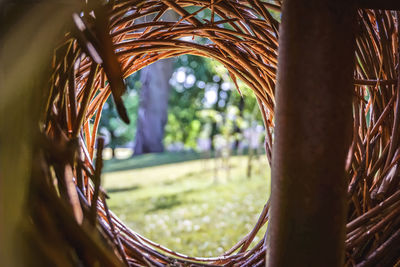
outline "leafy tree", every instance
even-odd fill
[[[168,122],[166,128],[166,134],[164,140],[166,145],[178,142],[183,143],[186,147],[195,148],[198,135],[201,131],[201,127],[203,123],[198,115],[198,111],[202,110],[206,104],[205,93],[210,85],[210,81],[215,74],[212,68],[212,64],[210,60],[206,58],[190,55],[185,55],[178,57],[175,66],[175,71],[171,80],[172,89],[170,94],[169,103],[169,109]]]

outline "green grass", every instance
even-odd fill
[[[198,256],[215,256],[221,254],[232,246],[252,229],[269,195],[269,170],[265,159],[253,161],[253,176],[249,180],[246,175],[247,156],[235,156],[230,159],[230,176],[228,180],[226,170],[221,169],[218,173],[218,179],[214,178],[214,160],[195,160],[170,164],[141,168],[139,163],[134,164],[135,158],[118,162],[114,160],[106,162],[106,169],[111,170],[117,166],[122,169],[122,162],[126,165],[123,169],[127,169],[131,167],[128,162],[134,165],[134,169],[105,173],[103,177],[103,184],[111,197],[108,202],[111,210],[115,213],[133,230],[156,242],[182,253]],[[153,157],[153,162],[165,163],[167,157],[174,157],[169,153],[156,155],[148,155],[149,158]],[[256,239],[260,241],[265,231],[265,226]],[[175,163],[179,156],[175,155]]]

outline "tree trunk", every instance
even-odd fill
[[[134,148],[134,155],[138,155],[148,153],[163,152],[164,150],[163,142],[164,134],[164,129],[167,122],[167,113],[170,87],[169,82],[173,72],[173,59],[162,59],[148,66],[141,71],[141,81],[142,85],[139,104],[137,120],[137,127]],[[162,16],[162,20],[175,22],[180,16],[174,12],[168,11]],[[146,17],[140,19],[138,23],[146,22]]]
[[[115,147],[116,149],[115,140],[116,138],[113,130],[110,130],[110,138],[109,147],[111,148],[112,152],[112,158],[115,158]]]
[[[163,152],[164,148],[163,144],[164,130],[167,120],[167,114],[169,90],[170,86],[169,83],[173,70],[173,59],[164,59],[156,62],[142,70],[141,75],[142,88],[140,94],[140,100],[138,112],[137,127],[136,137],[134,149],[134,154],[136,155],[155,152]]]
[[[239,108],[239,114],[240,118],[243,118],[244,104],[244,98],[242,97],[241,96],[240,100],[238,108]],[[238,125],[236,119],[234,122],[235,125],[234,132],[237,135],[242,133],[242,131]],[[235,152],[237,152],[239,147],[239,139],[236,139],[234,145]]]

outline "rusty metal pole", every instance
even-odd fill
[[[272,169],[271,212],[267,256],[267,267],[288,266],[342,266],[344,258],[344,250],[346,203],[345,157],[351,140],[353,75],[355,40],[354,34],[355,8],[347,0],[284,0],[282,20],[280,31],[278,67],[278,79],[276,93],[276,122]]]

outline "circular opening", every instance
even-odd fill
[[[112,105],[112,99],[108,99],[103,108],[98,130],[107,136],[106,147],[117,152],[107,151],[108,157],[115,156],[105,162],[105,173],[103,177],[103,185],[110,197],[108,201],[109,207],[127,226],[144,236],[171,249],[182,253],[204,257],[217,256],[226,251],[247,234],[255,225],[269,194],[269,179],[270,170],[264,152],[264,131],[262,117],[259,111],[256,99],[248,86],[238,81],[243,97],[238,93],[232,80],[223,65],[211,59],[188,55],[181,55],[173,62],[161,62],[161,66],[175,65],[171,77],[163,77],[158,73],[150,78],[169,82],[171,87],[169,94],[168,116],[164,136],[165,152],[130,156],[135,146],[134,135],[146,130],[137,127],[153,129],[157,127],[166,111],[158,111],[151,107],[159,106],[159,102],[151,103],[155,98],[141,91],[152,89],[142,85],[148,79],[148,75],[161,67],[154,65],[143,73],[131,75],[127,80],[128,91],[124,99],[131,122],[129,126],[119,119]],[[138,124],[139,95],[145,99],[141,99],[143,113],[155,112],[154,116],[157,120],[149,121],[143,118],[146,125]],[[256,235],[250,248],[263,238],[266,225]],[[146,141],[150,144],[157,144],[157,136],[151,135],[152,139]],[[148,147],[155,152],[158,147]],[[161,95],[157,94],[156,100],[160,100]]]

